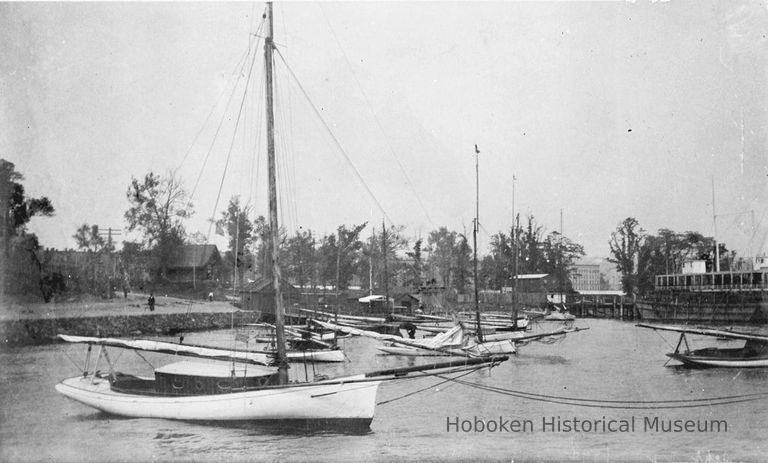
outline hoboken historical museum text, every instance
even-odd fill
[[[492,418],[474,416],[470,418],[458,416],[446,416],[446,432],[453,433],[533,433],[537,432],[550,433],[711,433],[728,433],[728,421],[721,419],[670,419],[660,416],[633,416],[618,418],[614,418],[603,416],[599,418],[588,418],[552,416],[543,416],[539,419],[524,419],[505,417],[501,416]]]

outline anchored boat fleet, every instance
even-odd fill
[[[537,314],[533,312],[528,317],[506,314],[481,314],[475,296],[476,312],[469,317],[448,318],[419,314],[397,320],[411,336],[384,334],[371,329],[368,321],[342,314],[306,311],[306,326],[286,327],[278,246],[279,241],[274,128],[273,71],[275,52],[272,6],[270,2],[266,8],[263,27],[269,196],[269,221],[275,306],[275,325],[252,326],[261,334],[246,335],[246,341],[266,343],[267,349],[227,348],[160,341],[60,335],[62,342],[88,345],[85,367],[78,375],[61,381],[55,388],[64,396],[106,413],[128,417],[207,421],[294,421],[322,426],[339,424],[368,427],[374,418],[377,392],[381,384],[427,377],[453,378],[483,369],[490,369],[506,361],[521,346],[534,341],[549,342],[586,329],[574,326],[571,314],[556,312],[544,323],[532,323]],[[755,306],[765,315],[766,271],[740,274],[718,274],[697,278],[666,276],[656,283],[660,288],[678,292],[676,298],[650,302],[639,306],[645,320],[684,322],[755,321]],[[644,324],[640,327],[682,333],[676,349],[669,357],[691,367],[768,367],[768,336],[731,330]],[[383,354],[425,359],[425,363],[332,378],[318,375],[303,380],[289,379],[289,362],[344,362],[347,357],[334,341],[341,336],[365,336],[379,341],[378,350]],[[112,348],[172,355],[174,361],[154,369],[153,377],[120,372],[109,353]],[[712,313],[698,312],[700,316],[692,316],[691,305],[682,304],[681,282],[689,288],[698,285],[712,290],[699,296],[713,298]],[[744,347],[689,350],[686,336],[696,335],[744,341]],[[745,291],[739,305],[744,311],[728,311],[720,316],[717,292],[727,284],[730,289],[736,284]],[[102,361],[107,363],[108,371],[101,374]],[[412,336],[415,331],[423,333],[421,339]],[[94,362],[92,358],[94,347],[98,349]]]

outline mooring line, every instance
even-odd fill
[[[452,378],[444,378],[447,380],[471,387],[487,391],[529,400],[591,408],[626,409],[661,409],[694,408],[707,406],[724,405],[768,399],[768,392],[700,399],[688,399],[653,401],[623,401],[575,398],[538,394],[506,389],[492,386],[488,386]],[[644,404],[642,405],[615,405],[617,404]]]
[[[434,376],[444,378],[444,380],[440,382],[436,383],[425,388],[410,392],[398,397],[384,401],[379,402],[375,405],[384,405],[416,394],[434,388],[451,381],[455,381],[459,384],[458,379],[480,370],[486,366],[483,366],[476,369],[473,369],[466,372],[465,373],[454,378],[445,378],[438,374],[427,374],[424,376]]]

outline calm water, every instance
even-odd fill
[[[55,382],[79,372],[72,360],[82,365],[86,347],[57,345],[20,349],[0,354],[0,398],[0,461],[234,461],[273,460],[328,461],[453,460],[692,461],[768,461],[768,399],[721,406],[665,410],[623,410],[586,408],[527,400],[450,383],[378,407],[369,433],[312,433],[245,425],[221,426],[147,419],[120,419],[107,416],[59,396],[54,389]],[[488,373],[475,373],[463,378],[484,385],[551,395],[618,400],[669,400],[729,396],[768,391],[768,371],[715,369],[709,370],[686,370],[662,366],[677,339],[671,334],[659,334],[616,321],[583,320],[578,323],[591,328],[552,345],[534,343],[521,349],[519,355]],[[376,355],[373,340],[354,338],[344,341],[351,364],[321,367],[323,373],[333,374],[408,365],[414,360]],[[623,433],[542,431],[542,419],[559,416],[563,419],[636,419],[636,431]],[[456,419],[529,420],[534,428],[526,432],[447,432],[447,421]],[[644,417],[666,420],[725,420],[728,432],[644,432]],[[434,384],[439,380],[421,379],[381,385],[378,398],[382,402]],[[132,352],[125,352],[116,360],[122,371],[152,370]],[[229,333],[211,332],[187,335],[187,343],[220,341]],[[162,364],[162,356],[144,355],[151,363]],[[295,364],[293,373],[303,376],[304,366]],[[708,344],[729,345],[725,342],[708,340]]]

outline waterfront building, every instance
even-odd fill
[[[223,266],[222,259],[216,245],[208,244],[201,245],[193,244],[186,244],[181,246],[178,251],[167,265],[167,269],[166,276],[169,281],[175,283],[190,283],[194,287],[197,283],[209,281],[217,281],[220,277]]]
[[[571,269],[570,276],[573,289],[577,291],[599,291],[601,289],[601,278],[600,265],[580,262],[574,265]]]

